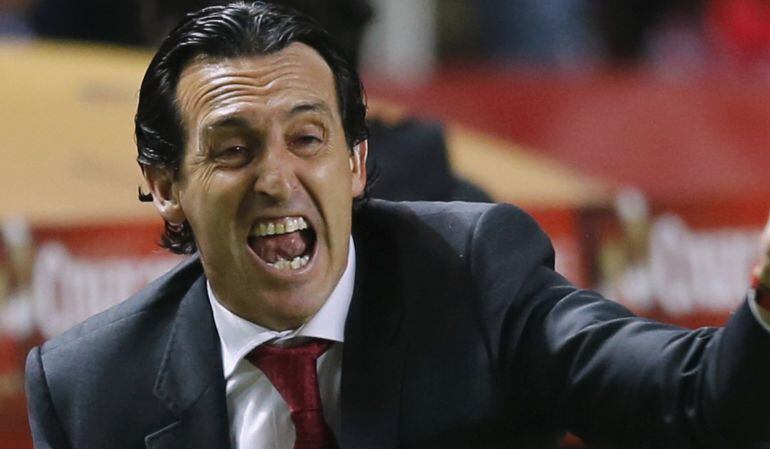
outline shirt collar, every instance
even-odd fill
[[[281,331],[275,331],[255,324],[235,314],[223,306],[216,297],[207,280],[207,290],[215,324],[220,338],[224,375],[226,379],[230,377],[241,360],[254,348],[270,340],[286,340],[296,337],[310,337],[321,338],[337,342],[344,342],[344,328],[349,307],[353,294],[356,264],[355,249],[351,236],[346,268],[334,289],[319,311],[304,324],[297,329]]]

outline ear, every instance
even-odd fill
[[[143,174],[152,195],[154,206],[163,219],[172,224],[181,225],[186,219],[179,200],[179,192],[177,183],[170,169],[150,166],[142,166]]]
[[[363,193],[367,182],[366,162],[368,151],[368,141],[364,140],[353,147],[353,151],[350,155],[350,166],[352,174],[352,197],[358,197]]]

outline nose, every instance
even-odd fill
[[[254,191],[262,197],[273,203],[281,203],[289,200],[297,184],[297,180],[292,168],[287,154],[287,150],[276,146],[271,146],[271,148],[267,149],[258,165],[259,165],[256,179],[254,183]]]

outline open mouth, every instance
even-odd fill
[[[284,218],[259,221],[253,225],[248,237],[248,244],[254,253],[270,267],[280,270],[299,270],[308,265],[315,249],[316,233],[303,217],[284,217]]]

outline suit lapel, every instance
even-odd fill
[[[342,428],[340,443],[343,449],[391,449],[397,446],[401,380],[406,340],[402,329],[405,299],[409,294],[399,265],[400,255],[395,243],[374,230],[372,223],[362,223],[360,219],[354,236],[357,254],[356,287],[346,323],[341,392]]]
[[[165,353],[156,380],[154,393],[178,419],[162,426],[155,432],[145,438],[147,449],[210,448],[230,448],[224,378],[222,373],[221,352],[217,333],[207,296],[205,279],[202,275],[188,291],[180,303]]]

